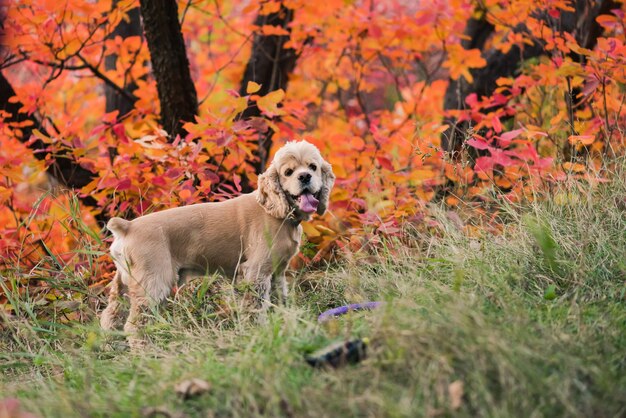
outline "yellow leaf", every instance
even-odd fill
[[[76,38],[72,38],[58,54],[60,59],[66,59],[71,57],[75,55],[84,46],[80,39]]]
[[[232,113],[233,117],[233,118],[242,112],[247,108],[248,104],[248,99],[245,97],[241,97],[234,100],[234,108]]]
[[[301,224],[304,232],[307,237],[312,238],[321,236],[321,234],[312,223],[304,222]]]
[[[333,236],[336,235],[335,231],[322,225],[318,225],[317,224],[316,229],[321,232],[322,236],[323,235]]]
[[[251,94],[255,93],[259,91],[261,87],[261,85],[253,81],[249,81],[246,90],[247,94]]]
[[[100,179],[98,178],[96,178],[86,185],[81,189],[81,192],[85,194],[89,194],[94,190],[95,190],[98,185],[100,181]]]
[[[281,115],[285,113],[278,108],[278,104],[282,101],[285,96],[285,93],[283,89],[279,89],[274,91],[273,91],[262,97],[257,100],[257,105],[261,111],[263,111],[266,115],[271,116]]]

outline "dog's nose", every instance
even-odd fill
[[[299,181],[304,184],[309,183],[312,177],[310,173],[302,173],[298,175],[298,177]]]

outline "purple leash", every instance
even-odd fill
[[[318,322],[324,322],[332,318],[343,315],[351,311],[367,310],[371,310],[377,308],[382,305],[382,302],[374,301],[372,302],[368,302],[352,304],[339,307],[328,310],[324,312],[318,316]]]

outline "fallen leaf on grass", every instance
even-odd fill
[[[456,410],[460,408],[462,404],[462,398],[464,394],[464,384],[462,380],[457,380],[449,384],[448,389],[450,400],[450,405],[453,410]]]
[[[175,387],[175,391],[178,395],[184,399],[188,399],[200,395],[209,391],[211,387],[209,383],[204,380],[197,378],[193,378],[191,379],[185,380],[178,383]]]
[[[146,407],[142,409],[142,417],[147,418],[155,418],[159,417],[166,418],[186,418],[186,415],[182,412],[170,412],[167,408],[163,407]]]

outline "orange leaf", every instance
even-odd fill
[[[583,164],[577,163],[568,162],[564,162],[563,164],[563,168],[564,170],[573,172],[577,173],[581,173],[585,171],[585,167]]]
[[[572,135],[568,137],[568,139],[569,143],[573,145],[580,144],[585,146],[590,145],[594,142],[595,138],[593,135]]]
[[[192,194],[190,190],[188,189],[184,189],[179,192],[179,196],[182,200],[186,200],[190,198]]]
[[[261,33],[262,31],[263,35],[270,36],[274,36],[272,35],[278,36],[289,35],[289,32],[285,29],[283,27],[270,25],[263,25],[261,28]]]
[[[470,73],[469,68],[479,68],[484,67],[487,63],[485,59],[481,56],[480,50],[476,49],[466,50],[461,45],[453,44],[448,46],[448,59],[443,65],[444,67],[449,68],[451,78],[455,80],[463,76],[469,83],[473,83],[473,78]]]
[[[447,205],[452,206],[457,206],[460,202],[461,201],[457,198],[453,196],[447,196],[445,200]]]

